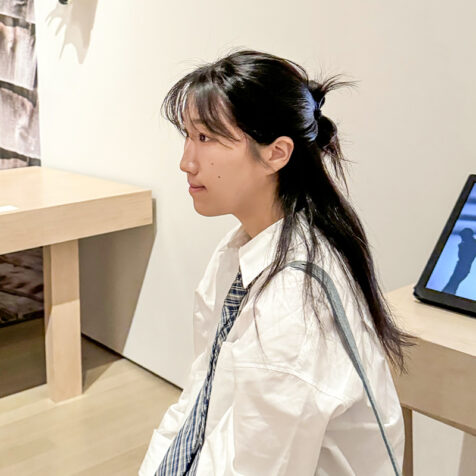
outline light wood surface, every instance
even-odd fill
[[[412,294],[412,286],[406,286],[387,294],[388,301],[392,305],[397,322],[406,331],[417,336],[417,345],[407,350],[408,374],[394,375],[401,404],[412,409],[476,436],[476,340],[476,318],[447,310],[420,302]]]
[[[436,344],[476,358],[476,318],[439,307],[423,303],[413,296],[413,285],[407,285],[386,294],[390,305],[394,307],[396,316],[400,325],[410,333],[418,335],[420,339],[426,342]]]
[[[413,417],[412,410],[402,406],[402,412],[404,421],[405,431],[405,437],[404,458],[402,470],[402,476],[413,476]]]
[[[34,166],[2,170],[0,174],[0,254],[12,252],[135,227],[152,223],[152,192],[139,187],[52,168]],[[14,206],[15,210],[1,211],[2,207]]]
[[[127,476],[136,475],[146,452],[154,428],[158,426],[167,408],[178,399],[181,390],[150,372],[83,336],[82,341],[82,355],[84,379],[84,391],[81,395],[55,404],[49,397],[46,381],[43,346],[44,331],[42,319],[37,319],[0,329],[0,386],[3,392],[18,392],[20,379],[24,390],[7,396],[0,400],[0,476],[109,476]]]
[[[80,311],[79,276],[78,240],[74,240],[43,247],[44,305],[45,331],[46,367],[50,398],[56,402],[81,394],[82,390],[81,361],[81,338]]]
[[[146,225],[152,223],[152,192],[138,187],[57,169],[36,166],[3,170],[0,174],[0,254],[8,253],[43,246],[46,366],[51,400],[58,402],[78,395],[82,392],[80,335],[81,337],[78,239],[95,235]]]
[[[405,425],[405,435],[404,476],[413,476],[413,464],[412,411],[418,412],[476,436],[476,318],[424,303],[413,296],[413,285],[408,285],[385,294],[399,327],[416,337],[416,346],[405,349],[407,373],[401,375],[391,366],[391,370],[402,407]]]

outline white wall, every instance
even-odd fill
[[[43,166],[60,168],[152,188],[156,210],[155,225],[80,241],[82,316],[82,332],[181,387],[192,360],[192,295],[217,242],[237,221],[233,216],[208,218],[195,214],[185,175],[178,169],[183,143],[177,132],[158,114],[161,101],[174,82],[202,61],[209,61],[237,46],[259,49],[293,59],[307,68],[309,72],[342,73],[361,82],[358,89],[329,93],[323,111],[339,125],[345,155],[354,162],[349,172],[350,192],[357,210],[366,227],[383,286],[385,291],[416,282],[468,174],[476,172],[473,138],[476,110],[476,68],[474,24],[476,5],[471,1],[397,2],[304,1],[278,2],[269,0],[160,2],[156,0],[75,0],[67,7],[54,0],[36,0],[40,109],[40,129]],[[426,417],[415,414],[415,475],[467,475],[476,464],[469,456],[476,454],[475,438]]]

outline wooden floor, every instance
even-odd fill
[[[115,475],[136,475],[146,451],[154,428],[158,426],[166,409],[178,399],[182,390],[128,360],[83,336],[82,342],[83,379],[84,394],[56,404],[48,398],[46,382],[43,319],[35,319],[0,329],[0,476],[57,476],[80,475],[100,476]]]

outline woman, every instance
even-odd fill
[[[411,336],[396,328],[378,283],[365,232],[359,219],[331,176],[324,159],[330,159],[334,172],[346,185],[336,125],[321,112],[327,92],[350,82],[339,82],[333,77],[321,83],[310,79],[302,67],[289,60],[256,50],[237,50],[211,64],[202,65],[177,82],[168,93],[163,105],[167,117],[186,137],[180,168],[186,173],[195,210],[206,217],[233,214],[240,222],[220,241],[195,292],[194,317],[195,360],[179,401],[168,409],[153,436],[139,472],[140,476],[192,474],[203,475],[284,475],[381,476],[393,474],[392,465],[362,383],[339,338],[328,301],[321,286],[306,273],[284,265],[296,259],[318,264],[331,276],[342,302],[389,439],[401,468],[403,458],[404,430],[401,410],[386,357],[405,372],[402,347],[411,345]]]

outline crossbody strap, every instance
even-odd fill
[[[311,262],[312,268],[311,275],[320,282],[324,290],[331,305],[340,338],[354,366],[362,381],[376,417],[377,421],[396,475],[401,476],[396,461],[392,448],[388,441],[367,377],[360,359],[358,351],[350,326],[337,290],[330,276],[320,267]],[[307,261],[294,261],[286,265],[306,272]]]

